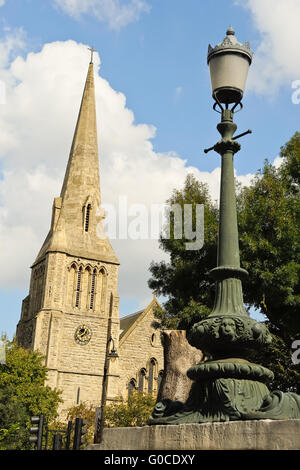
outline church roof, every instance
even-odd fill
[[[120,334],[119,338],[121,342],[125,341],[125,339],[131,332],[135,327],[139,321],[143,319],[152,309],[154,306],[160,307],[160,306],[156,298],[155,296],[148,306],[144,309],[131,314],[120,318]]]
[[[120,320],[120,339],[122,338],[129,329],[137,320],[144,311],[144,309],[124,317],[121,317]]]

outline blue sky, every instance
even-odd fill
[[[209,184],[213,193],[218,184],[220,160],[216,153],[203,154],[203,149],[214,144],[219,138],[216,127],[220,115],[213,112],[208,69],[206,62],[207,46],[222,41],[229,25],[233,26],[240,41],[249,40],[254,54],[243,109],[236,117],[239,133],[252,128],[253,134],[242,139],[242,149],[235,159],[236,172],[243,184],[248,184],[251,178],[263,164],[265,157],[275,163],[281,147],[299,128],[299,106],[292,99],[293,92],[292,83],[300,78],[299,37],[297,22],[300,12],[297,0],[213,0],[209,2],[189,0],[6,0],[0,9],[0,78],[6,85],[6,102],[0,105],[0,255],[2,268],[10,263],[9,274],[3,268],[0,280],[0,329],[12,337],[19,317],[22,298],[27,295],[30,275],[29,267],[42,243],[49,227],[52,199],[59,194],[89,59],[88,44],[98,51],[94,62],[101,64],[96,85],[99,132],[102,197],[110,200],[121,186],[124,195],[127,187],[131,200],[164,202],[174,187],[179,187],[189,169]],[[132,244],[116,243],[116,250],[121,260],[120,281],[121,313],[128,314],[147,304],[152,295],[147,286],[149,261],[163,259],[163,255],[153,243],[146,249],[144,245]],[[108,128],[122,129],[117,148]]]

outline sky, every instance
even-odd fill
[[[234,117],[240,133],[250,128],[254,132],[241,139],[242,148],[235,158],[236,179],[247,186],[267,158],[276,165],[280,164],[279,150],[299,128],[300,94],[300,30],[298,24],[300,13],[300,0],[120,0],[0,0],[0,266],[0,330],[12,338],[20,315],[22,299],[28,294],[31,266],[49,230],[53,198],[59,196],[71,144],[90,56],[89,47],[95,47],[94,60],[102,203],[117,205],[125,198],[129,213],[135,203],[150,208],[152,204],[163,204],[175,188],[181,188],[188,173],[193,173],[199,180],[207,183],[214,201],[219,198],[220,158],[214,151],[204,155],[203,149],[214,145],[220,137],[216,129],[220,116],[213,111],[209,75],[206,59],[208,44],[215,45],[224,39],[228,27],[232,25],[240,42],[249,41],[254,54],[243,101],[244,109]],[[150,262],[168,259],[155,239],[138,240],[117,238],[111,242],[121,263],[119,273],[120,315],[132,313],[146,306],[151,300],[153,295],[147,285]]]

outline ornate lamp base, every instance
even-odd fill
[[[148,424],[173,424],[198,423],[256,419],[283,419],[300,418],[300,396],[294,393],[285,393],[278,391],[270,392],[265,382],[272,380],[273,374],[270,370],[242,359],[231,359],[217,361],[209,361],[196,365],[188,370],[186,375],[195,380],[186,403],[176,402],[166,399],[156,404]]]

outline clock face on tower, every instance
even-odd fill
[[[78,344],[83,345],[87,344],[90,341],[92,334],[91,330],[87,325],[83,324],[79,326],[78,326],[75,332],[75,340]]]

